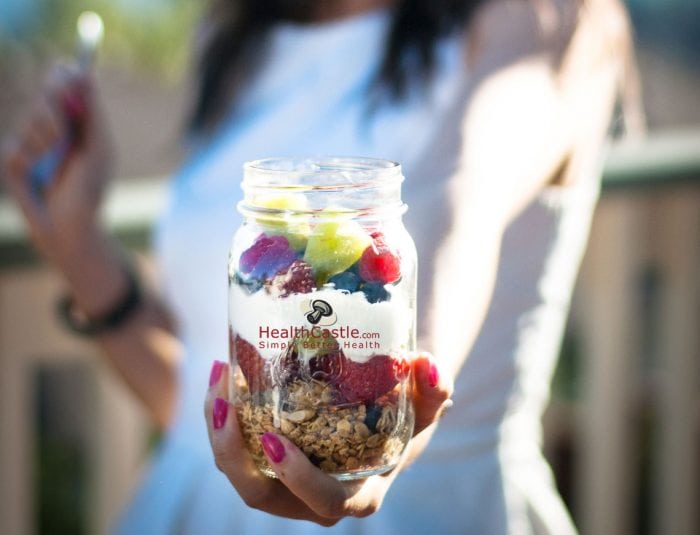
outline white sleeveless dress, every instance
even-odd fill
[[[181,372],[181,393],[176,418],[116,528],[122,534],[326,534],[473,534],[482,535],[548,533],[563,535],[574,531],[540,450],[541,435],[540,416],[546,402],[572,288],[599,188],[595,169],[572,188],[546,188],[511,225],[505,236],[493,301],[475,346],[455,383],[454,408],[447,414],[423,456],[396,480],[379,512],[365,519],[345,519],[329,530],[308,522],[287,520],[249,509],[214,464],[201,411],[212,359],[227,359],[227,256],[231,238],[241,219],[234,206],[241,198],[242,162],[260,157],[302,155],[365,155],[401,161],[406,179],[402,195],[410,208],[404,219],[417,244],[419,256],[419,306],[430,299],[432,259],[450,222],[445,187],[459,157],[459,121],[467,79],[462,37],[446,38],[439,47],[438,65],[427,95],[416,94],[405,102],[380,108],[368,122],[364,102],[365,92],[378,67],[390,16],[381,11],[321,25],[282,24],[271,30],[269,58],[214,139],[190,158],[171,183],[169,206],[158,227],[155,244],[164,279],[166,296],[178,319],[187,354]],[[443,303],[456,315],[461,303]]]

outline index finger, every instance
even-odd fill
[[[414,436],[438,420],[453,392],[453,382],[447,373],[440,369],[436,359],[428,353],[422,353],[415,358],[412,363],[414,374],[413,402],[415,411],[415,419]]]

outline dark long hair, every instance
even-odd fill
[[[254,66],[264,60],[266,31],[280,20],[308,21],[318,0],[212,0],[209,16],[198,63],[198,73],[195,97],[188,123],[191,132],[203,132],[215,126],[225,109],[235,102],[236,93],[253,73]],[[435,44],[440,38],[456,29],[465,27],[471,15],[482,0],[397,0],[394,6],[391,25],[386,39],[381,65],[370,93],[397,100],[405,95],[409,83],[428,80],[433,68]]]

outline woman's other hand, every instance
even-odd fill
[[[53,70],[42,98],[37,101],[23,126],[13,135],[3,141],[1,172],[9,192],[19,204],[25,217],[32,241],[42,255],[64,271],[70,269],[90,238],[97,234],[97,217],[106,184],[111,175],[111,147],[93,82],[88,74],[78,71],[75,67],[59,66]],[[60,155],[56,165],[44,169],[46,187],[38,188],[32,184],[32,174],[36,172],[36,164],[52,150]]]
[[[9,191],[23,211],[31,239],[38,250],[63,275],[75,308],[90,320],[112,313],[129,290],[129,279],[124,268],[124,254],[119,246],[100,226],[98,216],[105,188],[112,174],[112,150],[94,84],[89,75],[74,69],[64,67],[55,69],[43,98],[17,133],[4,141],[0,172]],[[175,336],[171,315],[153,294],[145,290],[136,309],[118,326],[99,335],[96,339],[114,368],[144,404],[160,427],[165,428],[171,421],[177,395],[177,365],[181,349]],[[58,165],[46,164],[46,154],[60,155]],[[37,176],[37,162],[42,162],[43,172]]]
[[[416,419],[414,438],[410,441],[398,467],[388,473],[359,480],[341,482],[326,474],[312,464],[300,449],[282,435],[266,432],[261,438],[263,450],[278,479],[271,479],[260,472],[246,449],[240,430],[235,409],[228,398],[228,377],[231,370],[227,364],[215,362],[205,404],[205,412],[210,440],[217,466],[228,478],[246,504],[253,508],[283,517],[310,520],[325,526],[333,525],[346,516],[365,517],[378,510],[389,487],[402,468],[418,455],[427,442],[426,437],[432,431],[444,408],[450,404],[449,399],[452,392],[452,382],[439,373],[432,357],[422,353],[412,361],[414,383],[413,396]]]

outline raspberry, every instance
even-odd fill
[[[265,370],[265,362],[253,345],[231,331],[229,331],[229,336],[230,352],[232,357],[238,364],[248,384],[249,389],[251,393],[258,393],[267,390],[271,387],[271,381],[269,376]]]
[[[282,236],[268,236],[264,233],[258,236],[252,246],[247,249],[241,254],[239,262],[239,268],[241,272],[251,278],[264,279],[269,279],[288,268],[296,258],[296,253],[290,246],[286,237]]]
[[[299,376],[300,364],[297,353],[292,346],[269,363],[269,369],[266,369],[266,362],[257,351],[254,346],[239,336],[229,332],[229,339],[231,355],[238,364],[247,382],[251,393],[259,393],[268,390],[273,386],[282,386],[293,380]]]
[[[371,402],[393,389],[398,382],[396,370],[396,361],[387,355],[375,355],[367,363],[358,363],[350,360],[346,361],[341,378],[336,387],[347,402]]]
[[[286,271],[275,276],[270,283],[269,290],[274,297],[286,297],[294,293],[308,293],[314,290],[315,284],[313,273],[311,266],[302,260],[295,260]]]
[[[379,232],[372,233],[373,243],[364,250],[359,262],[359,275],[366,281],[372,283],[381,283],[386,284],[396,282],[400,277],[400,260],[398,254],[394,254],[386,244],[383,235]]]
[[[334,387],[338,394],[339,401],[349,403],[360,402],[372,402],[381,396],[392,390],[399,380],[405,379],[407,375],[403,361],[397,361],[386,355],[375,355],[368,362],[362,363],[355,362],[345,357],[340,349],[321,356],[314,357],[308,361],[312,379],[325,381]]]

